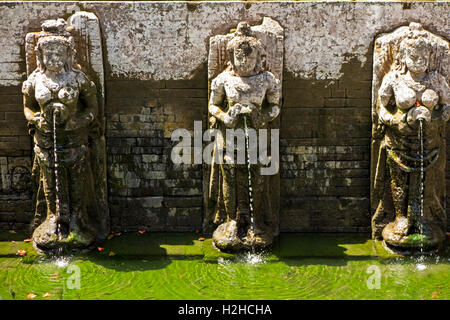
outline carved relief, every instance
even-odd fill
[[[251,27],[245,22],[239,23],[235,32],[225,35],[214,36],[210,40],[210,49],[208,67],[208,75],[210,83],[209,110],[210,128],[219,130],[223,139],[222,149],[225,155],[223,164],[213,156],[213,162],[206,172],[205,183],[206,214],[204,224],[204,231],[215,230],[213,234],[213,243],[220,249],[229,251],[270,246],[278,230],[279,200],[279,173],[272,175],[263,175],[261,169],[264,165],[249,160],[249,150],[255,145],[249,145],[248,131],[253,128],[260,138],[261,129],[279,128],[279,118],[281,98],[281,81],[283,66],[283,30],[277,22],[269,18],[264,18],[262,25]],[[228,129],[240,130],[246,132],[246,145],[241,145],[241,149],[245,149],[246,163],[229,161],[227,150],[232,155],[239,152],[239,145],[234,150],[229,150],[227,133]],[[218,144],[213,151],[215,156],[218,152]]]
[[[0,157],[0,192],[3,194],[14,194],[23,196],[28,194],[31,184],[31,163],[29,157]]]
[[[26,34],[26,55],[28,79],[23,83],[24,111],[34,143],[34,160],[32,172],[35,210],[33,240],[35,247],[43,250],[64,247],[72,248],[87,247],[97,240],[105,238],[109,232],[109,218],[106,191],[104,120],[104,82],[100,32],[98,20],[92,13],[78,12],[71,16],[66,23],[65,19],[48,20],[43,23],[41,32]]]
[[[446,221],[445,203],[446,199],[445,176],[446,153],[445,149],[446,123],[450,116],[449,61],[449,41],[424,30],[419,23],[412,23],[407,27],[402,27],[389,34],[380,35],[375,42],[372,105],[373,128],[372,134],[371,196],[373,239],[383,239],[388,246],[398,250],[436,247],[445,239]]]

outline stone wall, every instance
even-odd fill
[[[370,229],[369,189],[370,181],[370,165],[372,48],[375,36],[412,21],[420,22],[430,31],[449,38],[448,20],[449,2],[394,3],[368,2],[274,2],[186,3],[154,2],[116,3],[74,2],[49,3],[35,2],[0,2],[0,189],[0,229],[26,229],[31,217],[31,140],[27,133],[22,104],[21,83],[25,79],[24,40],[26,32],[39,31],[42,20],[68,16],[78,9],[93,12],[100,18],[104,44],[109,198],[113,230],[129,231],[141,229],[167,231],[192,231],[202,228],[202,165],[174,165],[170,160],[172,130],[176,128],[193,129],[193,120],[202,120],[206,126],[207,102],[207,76],[206,71],[209,36],[227,32],[243,19],[257,24],[265,15],[277,20],[285,29],[285,53],[281,123],[281,231],[310,231],[345,232],[366,231]]]

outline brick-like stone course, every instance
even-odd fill
[[[166,81],[139,81],[107,80],[106,85],[106,100],[108,175],[111,220],[113,231],[134,231],[144,229],[159,231],[194,231],[200,229],[202,220],[202,165],[176,165],[171,162],[170,155],[174,143],[170,139],[172,131],[177,128],[185,128],[192,131],[194,120],[202,121],[207,102],[207,89],[206,76],[204,72],[194,81],[180,82]],[[200,88],[199,83],[204,83]]]

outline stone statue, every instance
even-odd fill
[[[86,68],[98,81],[101,90],[74,60],[76,43],[100,39],[97,18],[91,14],[80,12],[71,17],[69,25],[64,19],[50,20],[43,22],[41,33],[29,33],[26,40],[27,62],[29,76],[23,84],[22,90],[24,97],[24,112],[34,144],[34,161],[33,170],[35,211],[33,241],[36,248],[43,251],[61,248],[85,248],[106,237],[109,232],[109,218],[106,197],[105,152],[104,148],[102,78],[92,69]],[[94,34],[99,33],[88,40],[77,36],[77,28],[85,32],[91,28]],[[89,48],[91,44],[87,43],[80,47],[88,56],[99,48]]]
[[[282,73],[283,42],[282,29],[275,21],[266,18],[261,26],[251,27],[245,22],[239,23],[235,32],[225,36],[215,36],[211,41],[209,68],[211,82],[210,87],[209,110],[211,127],[220,130],[223,140],[222,149],[230,148],[227,144],[226,129],[241,129],[246,132],[250,129],[266,129],[280,126],[274,121],[280,113],[281,91],[281,82],[273,73],[268,71],[267,59],[272,63],[278,62],[276,70]],[[274,237],[278,230],[279,190],[279,175],[261,175],[261,162],[250,163],[248,153],[250,148],[247,135],[246,145],[240,147],[246,150],[247,162],[229,161],[226,154],[223,163],[212,163],[208,179],[206,214],[204,229],[217,227],[213,234],[213,243],[220,249],[226,251],[236,251],[241,249],[264,248],[271,245]],[[223,63],[218,63],[218,56],[214,53],[221,50],[226,53],[226,57],[221,57]],[[272,44],[271,50],[275,51],[267,54],[262,43],[265,38],[266,46]],[[234,155],[240,145],[229,154]],[[220,66],[226,66],[224,71]],[[259,31],[261,37],[256,36]]]
[[[372,209],[374,213],[372,221],[373,238],[382,239],[389,248],[398,251],[430,250],[439,246],[445,237],[447,219],[446,215],[445,172],[446,154],[445,148],[446,124],[450,115],[450,96],[448,66],[449,42],[425,30],[417,23],[412,23],[407,27],[402,27],[390,34],[382,35],[375,41],[373,97],[372,185],[371,196]]]

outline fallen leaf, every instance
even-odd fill
[[[100,252],[104,250],[104,249],[105,248],[101,247],[96,248],[99,250],[97,251],[101,251]]]
[[[114,234],[110,234],[107,238],[107,240],[109,240],[113,238],[114,236]]]
[[[435,299],[438,298],[439,293],[435,291],[434,293],[433,291],[431,298]]]
[[[43,294],[43,297],[46,298],[51,296],[51,294],[47,292],[48,293]]]
[[[9,230],[9,233],[12,234],[16,234],[16,231],[12,230]]]
[[[146,232],[146,230],[139,230],[138,232],[141,234],[145,234]]]
[[[61,278],[58,276],[52,276],[48,279],[52,280],[56,280]]]
[[[202,241],[206,240],[205,239],[204,237],[201,237],[197,240]]]
[[[27,238],[27,239],[22,240],[27,243],[30,242],[32,242],[32,239],[31,238]]]
[[[110,251],[109,254],[109,256],[114,256],[117,254],[112,251]]]
[[[27,253],[27,251],[25,250],[19,249],[16,254],[16,255],[25,256]]]
[[[33,298],[37,297],[37,295],[33,293],[29,293],[27,296],[27,299],[35,299]]]

